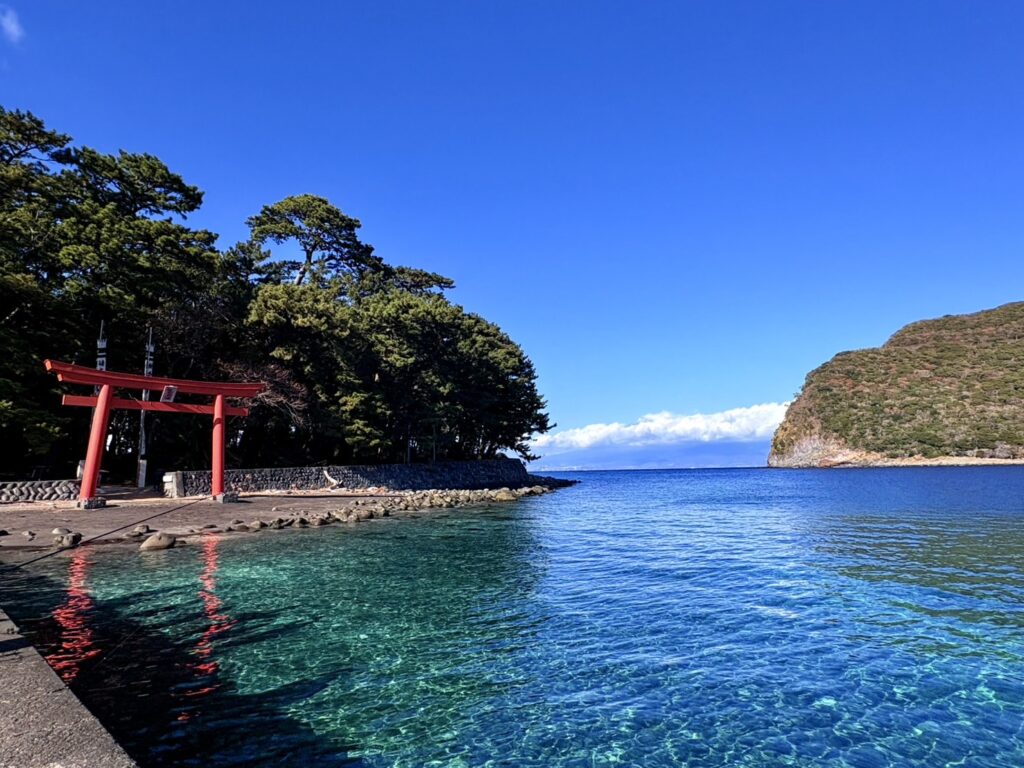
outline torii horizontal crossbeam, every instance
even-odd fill
[[[110,402],[110,408],[115,409],[153,411],[157,412],[214,415],[214,405],[181,403],[168,403],[156,401],[142,401],[119,398],[112,398]],[[63,395],[61,404],[68,406],[96,407],[98,403],[98,397],[91,396]],[[247,416],[249,412],[247,408],[231,406],[225,406],[224,411],[225,416]]]
[[[44,364],[47,370],[56,374],[60,382],[98,386],[109,385],[117,388],[147,390],[161,390],[165,387],[174,387],[181,393],[213,396],[220,395],[229,398],[249,398],[254,397],[264,390],[265,386],[261,383],[206,382],[96,370],[80,365],[49,360],[45,360]]]

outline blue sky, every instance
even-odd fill
[[[548,466],[746,463],[763,448],[778,409],[735,410],[790,400],[808,371],[841,350],[876,345],[910,320],[985,308],[1023,298],[1024,92],[1024,5],[1010,2],[686,2],[158,3],[13,0],[0,8],[0,104],[34,111],[55,127],[98,149],[153,152],[206,192],[204,209],[191,220],[221,233],[224,246],[244,236],[244,219],[265,203],[305,191],[324,195],[364,223],[364,236],[386,260],[439,271],[458,281],[453,299],[503,326],[532,356],[561,437],[547,439]]]

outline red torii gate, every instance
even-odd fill
[[[211,489],[213,497],[222,496],[224,488],[225,420],[227,416],[247,416],[249,409],[225,404],[225,398],[253,398],[266,388],[263,383],[208,382],[147,376],[98,370],[84,366],[48,360],[44,360],[47,371],[57,374],[58,382],[91,385],[100,388],[97,396],[63,395],[62,405],[92,407],[94,411],[79,497],[82,504],[88,505],[95,499],[101,461],[105,445],[110,412],[111,408],[176,413],[213,415]],[[114,389],[159,390],[215,397],[212,405],[126,399],[112,397]]]

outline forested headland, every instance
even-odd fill
[[[204,195],[151,154],[105,153],[76,144],[32,114],[0,107],[0,474],[7,477],[68,476],[83,453],[88,432],[89,409],[60,407],[61,386],[42,367],[44,357],[93,366],[101,321],[108,339],[108,369],[141,373],[148,329],[154,334],[156,375],[198,379],[260,380],[268,384],[266,393],[250,403],[250,417],[230,420],[229,465],[250,466],[399,462],[407,460],[492,458],[503,451],[529,457],[529,437],[551,427],[530,358],[499,327],[451,302],[444,293],[455,284],[446,276],[390,263],[359,238],[360,223],[320,196],[302,194],[266,204],[248,219],[249,239],[223,248],[214,232],[189,227],[188,216],[200,207]],[[153,470],[208,467],[210,424],[204,417],[149,415],[149,458]],[[138,413],[122,411],[112,415],[106,466],[132,477],[138,433]]]
[[[919,321],[900,329],[881,347],[841,353],[810,373],[773,438],[769,464],[776,466],[828,466],[1005,461],[1024,462],[1024,327],[1024,303],[1019,302],[976,313]]]

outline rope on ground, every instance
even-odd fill
[[[5,566],[0,572],[14,570],[40,561],[65,551],[80,547],[128,528],[133,527],[168,514],[175,512],[206,500],[202,497],[150,516],[132,522],[81,541],[74,547],[61,547],[26,561]]]

